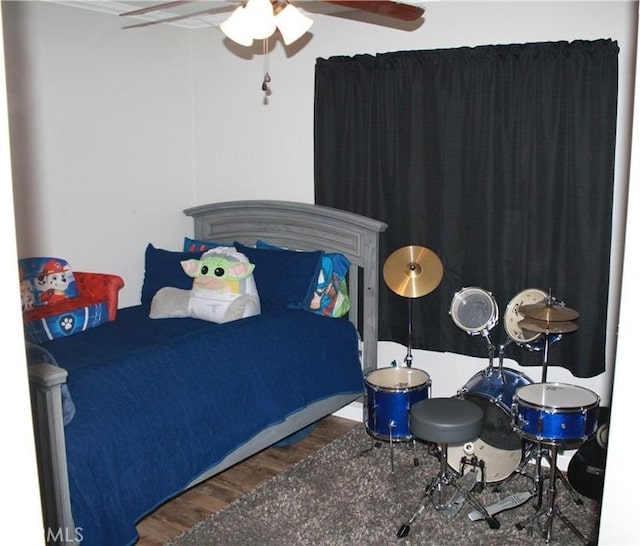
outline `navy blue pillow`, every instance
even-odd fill
[[[308,309],[316,286],[321,265],[322,251],[306,252],[253,248],[235,241],[234,245],[238,251],[245,255],[255,267],[253,274],[260,299],[262,313],[286,308],[303,309]]]
[[[151,301],[158,290],[167,286],[188,290],[192,289],[193,279],[183,271],[180,261],[194,258],[199,259],[202,253],[198,252],[178,252],[155,248],[152,244],[148,244],[145,253],[145,272],[141,296],[141,303],[150,307]]]

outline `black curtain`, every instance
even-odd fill
[[[315,203],[357,212],[389,223],[389,230],[382,236],[381,263],[396,249],[408,245],[427,246],[442,259],[445,278],[433,293],[413,301],[413,347],[439,351],[449,351],[481,357],[489,355],[483,336],[469,335],[453,323],[449,313],[454,296],[464,287],[479,287],[492,293],[498,306],[500,321],[489,333],[494,345],[507,344],[506,355],[524,365],[542,365],[543,351],[528,350],[510,341],[501,323],[507,306],[514,296],[529,287],[549,291],[567,306],[580,312],[579,329],[551,345],[548,364],[565,366],[577,377],[592,377],[605,370],[605,354],[617,101],[618,43],[606,40],[503,45],[317,59],[315,75]],[[407,343],[408,301],[391,292],[381,280],[380,339]]]

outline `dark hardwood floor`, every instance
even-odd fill
[[[140,522],[137,527],[140,538],[138,544],[142,546],[155,546],[164,544],[245,494],[251,491],[263,481],[281,472],[357,426],[363,425],[355,421],[330,416],[320,421],[307,437],[291,446],[279,448],[269,448],[198,485],[177,497],[167,502]]]

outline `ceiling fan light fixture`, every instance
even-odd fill
[[[243,46],[251,46],[254,38],[252,34],[250,19],[244,6],[239,6],[228,19],[221,23],[220,28],[223,33],[231,40]]]
[[[271,36],[276,31],[276,24],[272,5],[270,0],[248,0],[245,8],[247,16],[247,22],[250,27],[250,31],[254,39],[262,40]]]
[[[283,38],[285,45],[289,45],[297,40],[309,30],[313,24],[313,20],[306,16],[297,8],[288,2],[287,4],[275,17],[276,24]]]

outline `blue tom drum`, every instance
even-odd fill
[[[387,441],[407,441],[413,438],[410,428],[410,411],[413,404],[428,398],[431,384],[430,376],[422,370],[405,367],[386,367],[371,371],[365,377],[365,383],[367,394],[367,414],[365,420],[367,431],[374,438]]]
[[[561,383],[538,383],[521,387],[516,391],[512,408],[512,422],[515,430],[526,439],[536,442],[546,443],[554,445],[583,443],[593,437],[597,429],[600,397],[591,390],[578,386]]]

